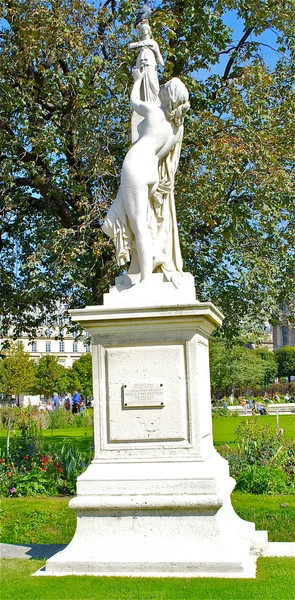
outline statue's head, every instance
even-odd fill
[[[174,122],[178,126],[182,125],[184,118],[184,114],[190,109],[189,96],[187,88],[179,78],[175,77],[160,87],[159,97],[163,108],[169,121]]]
[[[143,37],[147,35],[151,36],[151,28],[150,28],[148,20],[143,20],[138,24],[137,29],[141,37]]]

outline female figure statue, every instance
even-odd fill
[[[137,69],[144,69],[141,85],[141,100],[159,102],[158,93],[159,95],[159,85],[157,71],[157,63],[164,68],[164,62],[157,42],[151,38],[151,29],[147,20],[143,20],[137,27],[141,38],[138,42],[132,42],[127,46],[131,49],[138,49],[139,51],[136,64]]]
[[[147,282],[155,269],[162,269],[168,280],[173,280],[173,274],[178,271],[182,272],[182,265],[177,266],[177,255],[180,254],[174,205],[169,207],[169,224],[168,228],[169,238],[163,243],[157,243],[163,222],[161,211],[162,198],[173,188],[174,175],[178,162],[180,145],[183,133],[183,118],[189,106],[187,89],[178,78],[174,78],[160,88],[159,96],[160,106],[154,101],[142,101],[140,97],[141,83],[145,75],[145,68],[134,70],[134,83],[130,99],[132,107],[143,119],[138,126],[138,140],[134,142],[123,162],[120,188],[116,199],[110,208],[102,230],[110,237],[114,239],[118,264],[122,265],[130,260],[130,253],[134,254],[129,272],[141,272],[141,282]],[[159,172],[163,163],[168,178],[168,189],[162,182],[162,189],[158,189],[159,183]],[[166,251],[170,244],[168,257]]]

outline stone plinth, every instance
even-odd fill
[[[242,521],[234,512],[229,498],[235,482],[229,476],[228,464],[214,449],[212,435],[208,343],[208,337],[222,321],[222,314],[210,303],[177,303],[175,291],[174,304],[143,306],[98,306],[72,311],[73,318],[92,334],[94,391],[95,457],[88,469],[77,479],[77,495],[69,504],[77,512],[77,528],[74,538],[67,548],[46,562],[46,575],[78,574],[152,576],[166,576],[255,577],[255,558],[266,542],[265,533],[255,531],[255,524]]]

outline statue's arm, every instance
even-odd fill
[[[144,74],[144,69],[135,69],[133,72],[133,76],[135,80],[132,90],[130,98],[130,102],[132,107],[138,114],[142,116],[146,116],[150,103],[148,102],[143,102],[140,97],[140,90],[141,82],[143,78]]]
[[[142,43],[141,45],[140,42],[131,42],[129,43],[128,44],[128,48],[131,49],[136,49],[142,47]]]
[[[160,66],[164,67],[164,61],[162,56],[157,42],[154,42],[153,50],[158,63],[159,63]]]

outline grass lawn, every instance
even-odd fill
[[[276,415],[271,415],[261,416],[252,416],[244,417],[246,416],[230,417],[217,417],[212,419],[213,425],[213,434],[214,444],[217,449],[219,445],[227,444],[234,445],[235,439],[235,430],[241,422],[243,420],[248,418],[253,419],[259,419],[259,421],[265,423],[265,425],[270,424],[274,431],[276,430]],[[290,415],[279,415],[279,422],[280,428],[284,429],[284,437],[289,438],[295,438],[295,414]]]
[[[14,600],[19,598],[26,600],[161,600],[292,600],[294,596],[295,577],[294,560],[289,558],[259,558],[257,568],[257,579],[213,579],[198,578],[176,579],[157,579],[127,578],[79,576],[55,577],[30,577],[36,570],[43,566],[44,562],[39,560],[16,560],[2,559],[1,564],[2,569],[1,596],[2,600]]]
[[[72,442],[83,451],[86,451],[89,447],[93,445],[93,427],[86,427],[84,428],[75,428],[53,429],[42,430],[42,434],[44,441],[45,448],[48,448],[50,446],[54,447],[62,444],[64,440]],[[0,430],[0,448],[4,450],[6,446],[6,440],[7,430]],[[13,432],[11,435],[13,436]]]
[[[217,417],[213,418],[213,431],[214,445],[218,448],[219,445],[227,444],[234,445],[235,441],[235,430],[244,418],[255,418],[261,420],[266,424],[270,424],[275,432],[276,426],[276,416],[267,416],[243,417],[239,416],[237,417]],[[43,430],[42,434],[44,439],[45,447],[59,445],[65,440],[71,441],[82,450],[87,450],[93,443],[93,431],[91,426],[84,428],[74,428],[54,429]],[[283,415],[279,417],[280,426],[284,431],[285,438],[295,438],[295,415]],[[6,443],[6,430],[0,430],[0,448],[4,450]]]
[[[74,534],[76,525],[76,517],[74,511],[68,508],[69,497],[38,497],[36,498],[2,498],[0,512],[0,536],[2,542],[23,544],[36,543],[45,543],[66,544],[71,540]],[[233,506],[240,517],[246,520],[255,521],[257,530],[268,529],[269,541],[295,541],[295,497],[279,495],[273,496],[257,496],[249,494],[233,493],[232,498]]]

